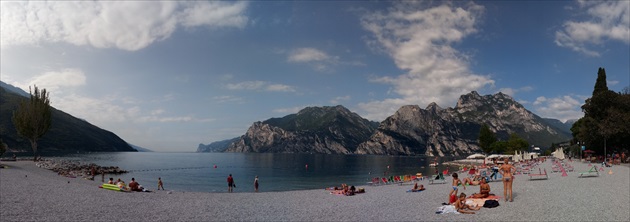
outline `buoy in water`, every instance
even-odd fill
[[[305,168],[308,169],[308,164],[307,165],[306,163]]]
[[[214,168],[217,168],[217,165],[215,163]]]

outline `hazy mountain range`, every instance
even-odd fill
[[[369,121],[341,106],[327,107],[308,107],[296,113],[280,118],[273,118],[260,122],[255,122],[243,136],[206,145],[200,144],[196,152],[242,152],[309,153],[358,154],[408,155],[432,155],[436,156],[461,155],[480,151],[477,140],[481,124],[487,124],[500,140],[505,140],[514,132],[534,146],[547,147],[554,143],[562,142],[571,139],[570,128],[571,122],[563,123],[558,120],[541,118],[529,111],[509,96],[503,93],[481,96],[476,91],[461,96],[454,108],[442,108],[433,103],[423,109],[416,105],[403,106],[396,113],[379,123]]]

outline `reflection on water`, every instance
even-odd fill
[[[59,158],[75,160],[85,163],[93,163],[103,166],[118,166],[131,172],[123,175],[106,175],[106,181],[108,177],[120,178],[128,182],[133,176],[142,185],[154,191],[157,187],[157,178],[161,177],[167,190],[207,192],[224,192],[228,189],[226,179],[229,174],[233,174],[237,187],[234,192],[253,192],[253,182],[255,176],[259,176],[260,192],[312,189],[320,189],[325,187],[338,186],[343,183],[352,185],[363,186],[373,177],[380,177],[421,173],[425,175],[433,175],[435,170],[443,171],[446,166],[429,167],[429,163],[434,157],[415,156],[411,157],[403,156],[351,155],[303,154],[253,153],[167,153],[145,152],[118,152],[112,153],[78,154],[68,155]],[[440,158],[439,162],[449,161],[454,158]]]

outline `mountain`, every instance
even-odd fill
[[[461,96],[454,108],[442,108],[433,102],[424,109],[416,105],[403,106],[395,113],[379,124],[367,120],[341,106],[331,107],[308,107],[295,114],[254,123],[245,134],[229,145],[226,152],[274,152],[307,153],[361,154],[400,155],[459,156],[481,151],[477,141],[480,127],[486,123],[500,140],[507,140],[510,134],[515,133],[533,145],[544,148],[552,144],[570,139],[571,135],[560,121],[542,118],[530,112],[509,96],[503,93],[481,96],[475,91]]]
[[[113,133],[95,126],[84,120],[79,119],[53,107],[52,112],[52,124],[49,130],[38,142],[38,151],[42,153],[67,152],[91,152],[136,151],[126,142]],[[15,90],[22,91],[14,87],[10,90],[4,87],[10,85],[2,83],[0,90],[0,134],[3,140],[9,147],[9,152],[32,152],[30,142],[26,139],[17,135],[17,132],[11,119],[13,113],[17,108],[20,101],[29,99],[23,95],[25,93],[14,92]]]
[[[553,126],[558,128],[562,130],[565,132],[570,134],[571,132],[570,130],[573,124],[574,122],[575,124],[576,120],[568,120],[565,122],[561,122],[560,120],[548,118],[542,118],[548,123]]]
[[[131,144],[129,144],[132,148],[139,152],[154,152],[154,151],[149,149],[138,146]]]
[[[356,154],[375,154],[410,155],[423,154],[433,156],[462,155],[480,151],[477,141],[479,130],[483,124],[487,124],[500,140],[507,140],[510,134],[515,133],[533,145],[543,147],[551,145],[551,143],[565,141],[571,138],[569,133],[525,109],[522,105],[515,101],[508,95],[501,93],[493,95],[480,96],[477,92],[473,92],[461,96],[455,108],[442,109],[434,103],[430,104],[426,109],[422,109],[416,105],[403,106],[393,115],[384,120],[369,140],[359,145]]]
[[[196,152],[224,152],[228,148],[231,143],[238,141],[241,137],[238,137],[230,139],[209,143],[208,145],[200,144],[199,145]]]
[[[245,135],[241,136],[237,141],[230,144],[226,152],[253,152],[262,153],[266,152],[279,153],[315,153],[338,154],[351,154],[355,152],[358,145],[366,140],[372,135],[376,128],[378,123],[369,121],[350,111],[346,108],[342,106],[308,107],[295,114],[288,115],[281,118],[272,118],[262,122],[255,122],[248,130]]]

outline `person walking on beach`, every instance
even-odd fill
[[[163,183],[160,176],[158,179],[158,186],[157,190],[160,190],[160,187],[163,191],[164,189],[163,187]]]
[[[227,177],[228,187],[228,192],[232,193],[231,192],[233,191],[233,187],[235,187],[234,180],[231,173],[230,175],[229,173],[228,179]]]
[[[504,162],[504,164],[499,168],[500,172],[503,177],[504,193],[505,201],[509,200],[508,199],[508,195],[509,193],[510,202],[513,202],[512,189],[512,185],[514,177],[513,176],[513,170],[515,171],[516,170],[514,166],[509,163],[509,159],[505,157]]]
[[[258,180],[258,176],[255,176],[254,184],[255,192],[258,192],[259,183]]]

